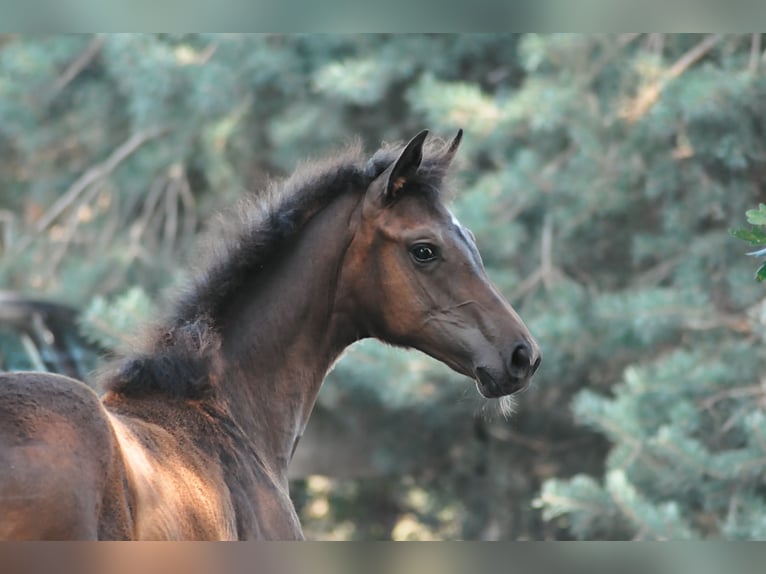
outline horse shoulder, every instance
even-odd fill
[[[126,480],[131,499],[135,538],[141,540],[232,540],[237,538],[235,514],[221,468],[212,457],[208,457],[195,446],[193,440],[185,440],[183,428],[169,430],[153,423],[106,410],[116,438],[126,470]]]

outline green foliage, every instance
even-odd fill
[[[766,243],[766,232],[759,227],[755,227],[748,229],[741,228],[729,231],[733,236],[748,242],[752,245],[762,245]],[[746,216],[749,223],[756,226],[766,226],[766,205],[761,203],[757,209],[751,209],[746,212]],[[766,278],[766,261],[760,265],[755,274],[756,281],[763,282]],[[766,256],[766,250],[763,249],[748,253],[748,255],[759,257]]]
[[[588,278],[586,292],[556,290],[577,308],[556,321],[533,319],[530,324],[544,343],[556,341],[546,359],[561,379],[590,383],[572,402],[577,419],[607,436],[612,444],[601,481],[580,473],[570,480],[556,479],[545,482],[538,500],[548,519],[557,518],[580,538],[675,538],[728,536],[737,529],[731,522],[751,523],[752,518],[730,511],[733,491],[752,501],[764,496],[757,483],[763,472],[762,455],[739,422],[761,410],[747,395],[736,401],[741,388],[754,388],[760,356],[741,343],[745,335],[759,331],[760,318],[747,312],[760,298],[744,284],[735,244],[727,241],[726,226],[757,192],[759,158],[748,147],[760,122],[762,79],[736,71],[742,60],[720,53],[667,85],[648,109],[637,96],[663,73],[663,61],[638,52],[622,61],[622,94],[594,85],[578,97],[603,117],[584,120],[590,109],[573,109],[558,128],[565,164],[554,169],[558,179],[544,181],[554,194],[563,181],[570,188],[559,191],[560,205],[548,205],[548,213],[563,215],[556,222],[556,245],[563,244],[562,270],[578,281]],[[582,63],[576,51],[569,57],[558,49],[559,40],[530,37],[523,44],[531,68],[543,71],[537,81],[565,80]],[[542,141],[557,122],[541,123],[530,116],[534,149],[545,149]],[[687,38],[675,37],[664,53],[668,63],[688,49]],[[735,236],[760,244],[760,231],[740,231]],[[576,337],[584,330],[588,335],[588,346]],[[540,310],[565,312],[566,305]],[[564,323],[571,326],[563,332],[551,329]],[[761,216],[753,211],[751,224]],[[608,158],[623,158],[618,165]]]
[[[626,370],[623,381],[614,389],[615,397],[608,398],[584,390],[575,400],[575,411],[579,419],[605,433],[615,446],[607,458],[608,473],[603,487],[589,477],[578,477],[569,481],[550,481],[543,489],[539,503],[544,506],[548,517],[570,514],[573,530],[583,537],[624,530],[627,522],[638,537],[654,539],[678,539],[705,536],[728,536],[738,530],[738,537],[749,537],[737,524],[753,520],[748,511],[732,514],[732,506],[739,497],[753,501],[763,500],[762,483],[766,470],[762,438],[764,416],[759,405],[751,401],[759,388],[743,384],[758,377],[754,367],[743,362],[752,351],[746,345],[735,346],[729,359],[738,369],[728,369],[714,357],[712,343],[700,349],[709,351],[704,362],[694,352],[676,352],[657,361],[649,368]],[[602,500],[601,508],[580,503],[594,498]]]
[[[135,333],[154,316],[155,308],[143,289],[139,287],[132,287],[122,294],[109,300],[102,296],[96,296],[86,308],[80,318],[80,330],[84,337],[102,349],[116,349],[125,347],[129,342],[130,334]]]
[[[759,245],[766,244],[766,234],[760,229],[756,228],[748,229],[742,228],[731,230],[731,235],[737,238],[748,242],[752,245]]]
[[[657,505],[646,499],[621,470],[614,470],[607,473],[604,488],[590,477],[579,475],[568,481],[549,480],[543,487],[540,498],[534,503],[545,508],[544,515],[549,520],[566,514],[571,521],[571,529],[576,532],[594,532],[607,539],[626,534],[633,530],[638,532],[641,538],[661,540],[679,540],[699,537],[684,520],[678,505],[674,501]]]
[[[758,209],[751,209],[746,212],[746,216],[749,223],[753,225],[766,225],[766,205],[761,203],[758,207]]]
[[[343,414],[350,440],[361,432],[377,437],[374,459],[394,478],[295,487],[296,499],[314,535],[384,538],[403,533],[470,538],[762,538],[766,534],[761,443],[765,445],[759,373],[766,323],[761,286],[753,281],[738,238],[754,245],[766,245],[766,206],[747,213],[751,228],[728,232],[760,198],[765,152],[766,76],[750,56],[753,36],[659,35],[367,35],[128,34],[97,36],[0,36],[0,280],[4,287],[66,300],[87,310],[83,328],[95,340],[112,347],[141,318],[154,315],[149,303],[180,282],[204,222],[246,189],[259,189],[268,178],[289,172],[305,157],[323,155],[359,136],[371,151],[380,141],[403,140],[425,127],[446,139],[460,126],[466,130],[455,187],[454,212],[474,232],[488,272],[542,344],[544,361],[531,389],[519,397],[510,421],[479,400],[472,384],[429,359],[367,342],[353,348],[330,376],[318,399],[321,407]],[[314,500],[327,499],[330,509],[312,514]]]

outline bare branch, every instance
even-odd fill
[[[723,34],[711,34],[687,52],[673,64],[666,74],[662,84],[663,88],[670,80],[677,78],[686,71],[686,70],[703,57],[714,47],[718,44],[723,37]]]
[[[621,54],[620,49],[624,48],[643,35],[642,33],[627,33],[619,36],[617,40],[617,44],[616,48],[605,50],[597,60],[592,64],[587,72],[583,74],[581,79],[577,82],[582,86],[589,86],[600,74],[606,66]]]
[[[181,202],[184,208],[184,220],[182,226],[182,233],[184,237],[190,237],[194,232],[197,223],[196,216],[196,202],[192,193],[190,185],[185,170],[182,165],[179,165],[178,183]]]
[[[13,239],[16,220],[14,213],[9,210],[0,210],[0,225],[2,228],[2,234],[0,237],[0,253],[6,250],[10,250]]]
[[[644,271],[637,276],[634,281],[634,285],[644,288],[656,286],[671,275],[677,266],[684,258],[686,254],[678,254],[663,261]]]
[[[744,314],[730,314],[697,308],[678,305],[666,305],[635,313],[633,317],[643,319],[660,317],[665,318],[673,317],[678,320],[680,328],[691,330],[708,330],[724,328],[741,333],[750,333],[752,329],[750,322]],[[622,317],[622,311],[616,310],[612,312],[603,313],[602,317],[606,319],[617,319]]]
[[[541,261],[540,265],[542,280],[546,288],[549,289],[552,287],[555,277],[555,271],[553,261],[553,228],[552,217],[547,211],[544,217],[541,241]]]
[[[647,35],[646,46],[647,49],[655,53],[656,55],[661,56],[664,48],[665,38],[665,34],[661,33],[651,33]]]
[[[83,195],[76,209],[74,209],[68,219],[63,235],[57,248],[51,257],[47,266],[48,276],[53,277],[56,273],[79,226],[82,220],[80,216],[80,208],[88,204],[102,191],[103,187],[101,181],[89,188],[88,192]]]
[[[112,173],[115,168],[146,143],[158,137],[167,131],[167,127],[158,127],[135,133],[112,153],[105,161],[90,168],[72,184],[69,188],[40,219],[35,227],[34,231],[19,242],[15,250],[17,254],[27,248],[39,234],[46,230],[66,209],[72,205],[85,190],[98,181]]]
[[[707,317],[687,317],[683,326],[686,329],[703,331],[724,328],[740,333],[750,333],[752,329],[750,322],[745,316],[721,313],[715,313],[711,316]]]
[[[580,444],[587,443],[591,440],[589,437],[583,437],[567,440],[555,441],[551,441],[530,436],[517,432],[507,426],[497,426],[491,425],[487,428],[487,432],[495,439],[505,442],[509,442],[530,450],[546,454],[563,450],[568,450]]]
[[[535,289],[542,280],[542,273],[541,268],[538,268],[521,282],[514,292],[510,296],[510,301],[517,301]]]
[[[749,64],[748,69],[750,73],[754,75],[758,73],[761,54],[761,33],[753,33],[751,39],[751,46]]]
[[[100,52],[105,42],[105,36],[100,34],[95,36],[83,52],[71,63],[60,77],[55,81],[50,99],[53,100],[62,91],[85,69],[90,65]]]
[[[154,181],[151,187],[147,198],[144,203],[143,211],[140,217],[131,227],[129,234],[131,241],[134,246],[142,244],[143,236],[156,210],[163,193],[163,191],[167,183],[165,176]]]
[[[218,48],[218,44],[214,43],[211,44],[204,50],[199,54],[198,63],[199,65],[203,65],[207,63],[213,56],[216,52]]]
[[[166,188],[165,197],[165,211],[164,242],[163,249],[168,257],[171,253],[176,240],[178,227],[178,214],[179,192],[179,186],[176,179],[170,179],[169,183]]]
[[[642,35],[644,33],[623,33],[618,38],[618,44],[623,47],[631,43]]]
[[[102,192],[110,195],[110,201],[109,212],[106,217],[106,221],[101,231],[98,235],[94,242],[90,242],[98,249],[103,249],[103,246],[110,244],[121,223],[119,202],[120,204],[120,194],[118,189],[112,189],[109,185],[112,182],[105,182],[105,186],[109,186]]]
[[[632,123],[637,121],[647,113],[659,99],[660,94],[670,81],[678,77],[703,57],[720,42],[723,36],[719,34],[710,34],[681,57],[664,73],[660,79],[644,87],[637,96],[623,111],[621,115]]]
[[[567,276],[556,266],[553,260],[553,227],[552,218],[549,213],[545,213],[541,237],[541,249],[540,264],[538,268],[519,284],[515,291],[511,294],[510,301],[517,301],[537,288],[541,282],[546,289],[551,289],[555,284],[559,280]]]
[[[704,399],[699,402],[700,407],[704,409],[709,409],[717,403],[723,400],[738,398],[758,396],[762,396],[766,395],[766,387],[762,384],[737,387],[716,393]]]
[[[742,421],[744,417],[751,409],[753,406],[747,403],[734,410],[734,411],[716,432],[716,435],[721,436],[725,436],[737,423]]]

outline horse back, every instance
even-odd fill
[[[83,383],[64,376],[41,373],[0,373],[0,513],[0,539],[130,539],[132,530],[128,501],[124,487],[124,472],[113,431],[97,395]]]
[[[112,396],[102,401],[87,385],[68,377],[42,373],[1,373],[0,378],[0,539],[56,540],[71,539],[163,540],[174,539],[221,540],[241,538],[301,538],[298,520],[288,496],[266,471],[251,468],[242,445],[188,405],[179,406],[167,401],[122,401]]]

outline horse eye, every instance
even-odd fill
[[[437,258],[437,250],[435,246],[424,243],[419,243],[411,247],[410,252],[415,260],[420,263],[424,263],[432,261]]]

